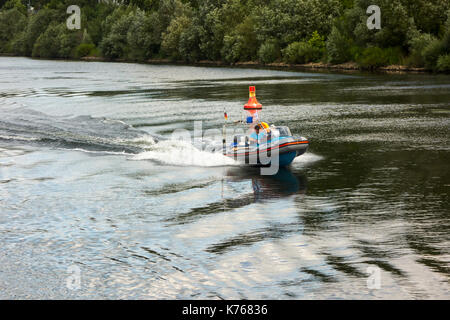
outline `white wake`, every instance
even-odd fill
[[[238,165],[238,163],[232,159],[225,156],[220,153],[200,150],[189,142],[181,140],[163,140],[147,148],[147,151],[140,153],[132,157],[132,160],[151,160],[168,165],[183,166],[202,166],[206,167],[223,166],[231,166]]]

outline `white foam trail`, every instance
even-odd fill
[[[37,138],[29,137],[16,136],[4,135],[0,135],[0,139],[8,140],[12,140],[29,141],[37,141],[41,139]]]
[[[295,158],[293,162],[293,164],[298,164],[303,165],[311,163],[325,159],[322,156],[307,152],[307,153]]]
[[[232,159],[224,156],[220,153],[216,153],[200,150],[194,147],[191,143],[180,140],[165,140],[157,143],[150,147],[149,151],[143,152],[132,157],[132,160],[152,160],[169,165],[182,166],[203,166],[207,167],[220,166],[229,166],[238,165],[238,163]]]
[[[129,144],[137,146],[144,148],[150,147],[156,143],[155,139],[152,136],[148,135],[143,135],[143,136],[131,139],[124,139],[118,138],[114,140],[114,142],[120,144],[122,143]]]
[[[70,150],[80,152],[96,154],[100,154],[115,155],[127,155],[131,154],[124,151],[120,152],[109,151],[105,151],[97,150],[99,151],[92,150],[88,150],[80,148],[74,148],[72,149],[68,149]],[[55,149],[62,150],[69,150],[66,148],[57,148]]]
[[[131,140],[130,141],[134,143],[141,144],[145,144],[150,145],[155,144],[156,141],[155,140],[152,136],[148,135],[143,135],[145,136],[135,138]]]

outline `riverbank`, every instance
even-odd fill
[[[352,72],[397,73],[419,73],[430,74],[434,72],[423,68],[410,67],[405,65],[393,65],[382,67],[375,69],[367,69],[361,68],[356,62],[348,62],[341,64],[332,64],[320,62],[316,63],[300,64],[288,64],[281,62],[267,64],[263,64],[255,61],[241,62],[230,64],[220,61],[215,61],[203,60],[195,62],[177,61],[166,59],[151,59],[144,61],[138,61],[122,59],[111,60],[96,56],[88,56],[77,59],[64,59],[56,58],[50,59],[46,58],[41,60],[67,60],[76,61],[99,62],[121,62],[132,63],[155,64],[202,66],[219,67],[227,67],[256,68],[269,69],[288,70],[323,71]],[[1,52],[0,57],[14,57],[14,55],[2,53]],[[40,60],[42,58],[31,58]]]
[[[296,64],[288,64],[281,62],[267,64],[263,64],[254,61],[242,62],[238,62],[233,64],[229,64],[221,61],[215,61],[203,60],[195,62],[175,61],[168,59],[150,59],[143,62],[137,61],[131,61],[123,59],[119,59],[115,62],[130,62],[156,64],[166,64],[189,65],[198,66],[237,67],[268,68],[290,70],[330,71],[339,71],[343,72],[347,71],[362,71],[392,73],[432,73],[432,72],[423,68],[418,68],[401,65],[392,65],[375,69],[364,69],[354,62],[349,62],[341,64],[331,64],[319,62],[320,63]],[[85,61],[111,62],[112,61],[101,57],[88,56],[79,59]]]
[[[177,61],[169,59],[151,59],[144,61],[139,61],[120,59],[112,60],[96,56],[87,56],[77,59],[67,59],[74,61],[101,62],[122,62],[133,63],[156,64],[170,64],[181,65],[202,66],[223,67],[262,68],[266,69],[293,70],[320,71],[356,72],[365,71],[363,72],[402,73],[424,73],[429,74],[433,72],[424,68],[417,68],[404,65],[393,65],[382,67],[375,69],[367,69],[361,68],[356,62],[348,62],[341,64],[332,64],[320,62],[316,63],[300,64],[288,64],[281,62],[266,64],[253,61],[243,62],[239,62],[232,64],[226,63],[222,61],[215,61],[203,60],[195,62]],[[1,53],[0,56],[9,57],[13,57],[14,55],[3,53]],[[42,59],[45,60],[67,60],[55,58],[53,59]]]
[[[349,62],[341,64],[331,64],[319,62],[319,63],[298,64],[274,63],[263,65],[256,62],[251,62],[249,63],[238,63],[235,65],[242,65],[246,66],[250,65],[266,67],[272,67],[292,69],[317,70],[344,71],[367,71],[382,72],[409,73],[430,73],[424,68],[415,68],[402,65],[392,65],[371,70],[362,68],[355,62]]]

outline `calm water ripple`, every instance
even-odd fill
[[[216,299],[310,299],[449,298],[450,224],[449,212],[450,164],[450,77],[443,75],[396,75],[308,73],[248,69],[33,60],[22,58],[0,57],[0,254],[0,298]],[[235,163],[168,139],[175,129],[193,130],[195,120],[202,120],[203,130],[221,128],[224,107],[231,119],[238,119],[250,84],[256,85],[264,116],[270,123],[288,125],[293,133],[310,137],[310,151],[274,176],[261,176],[258,170],[238,167]],[[74,266],[80,269],[81,285],[79,291],[68,288],[69,268]],[[369,266],[380,271],[380,289],[368,289]]]

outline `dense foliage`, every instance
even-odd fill
[[[52,58],[78,58],[86,56],[98,56],[113,60],[145,61],[149,59],[169,59],[190,62],[205,60],[233,63],[251,61],[258,61],[264,64],[278,62],[297,64],[320,62],[337,64],[353,61],[363,68],[374,68],[394,64],[404,64],[448,73],[450,65],[450,2],[446,0],[185,0],[31,0],[32,9],[28,7],[29,0],[0,0],[0,53],[5,54]],[[81,8],[81,30],[70,30],[66,27],[67,7],[74,4]],[[368,30],[366,22],[369,15],[366,11],[369,6],[375,4],[381,8],[381,29]]]

